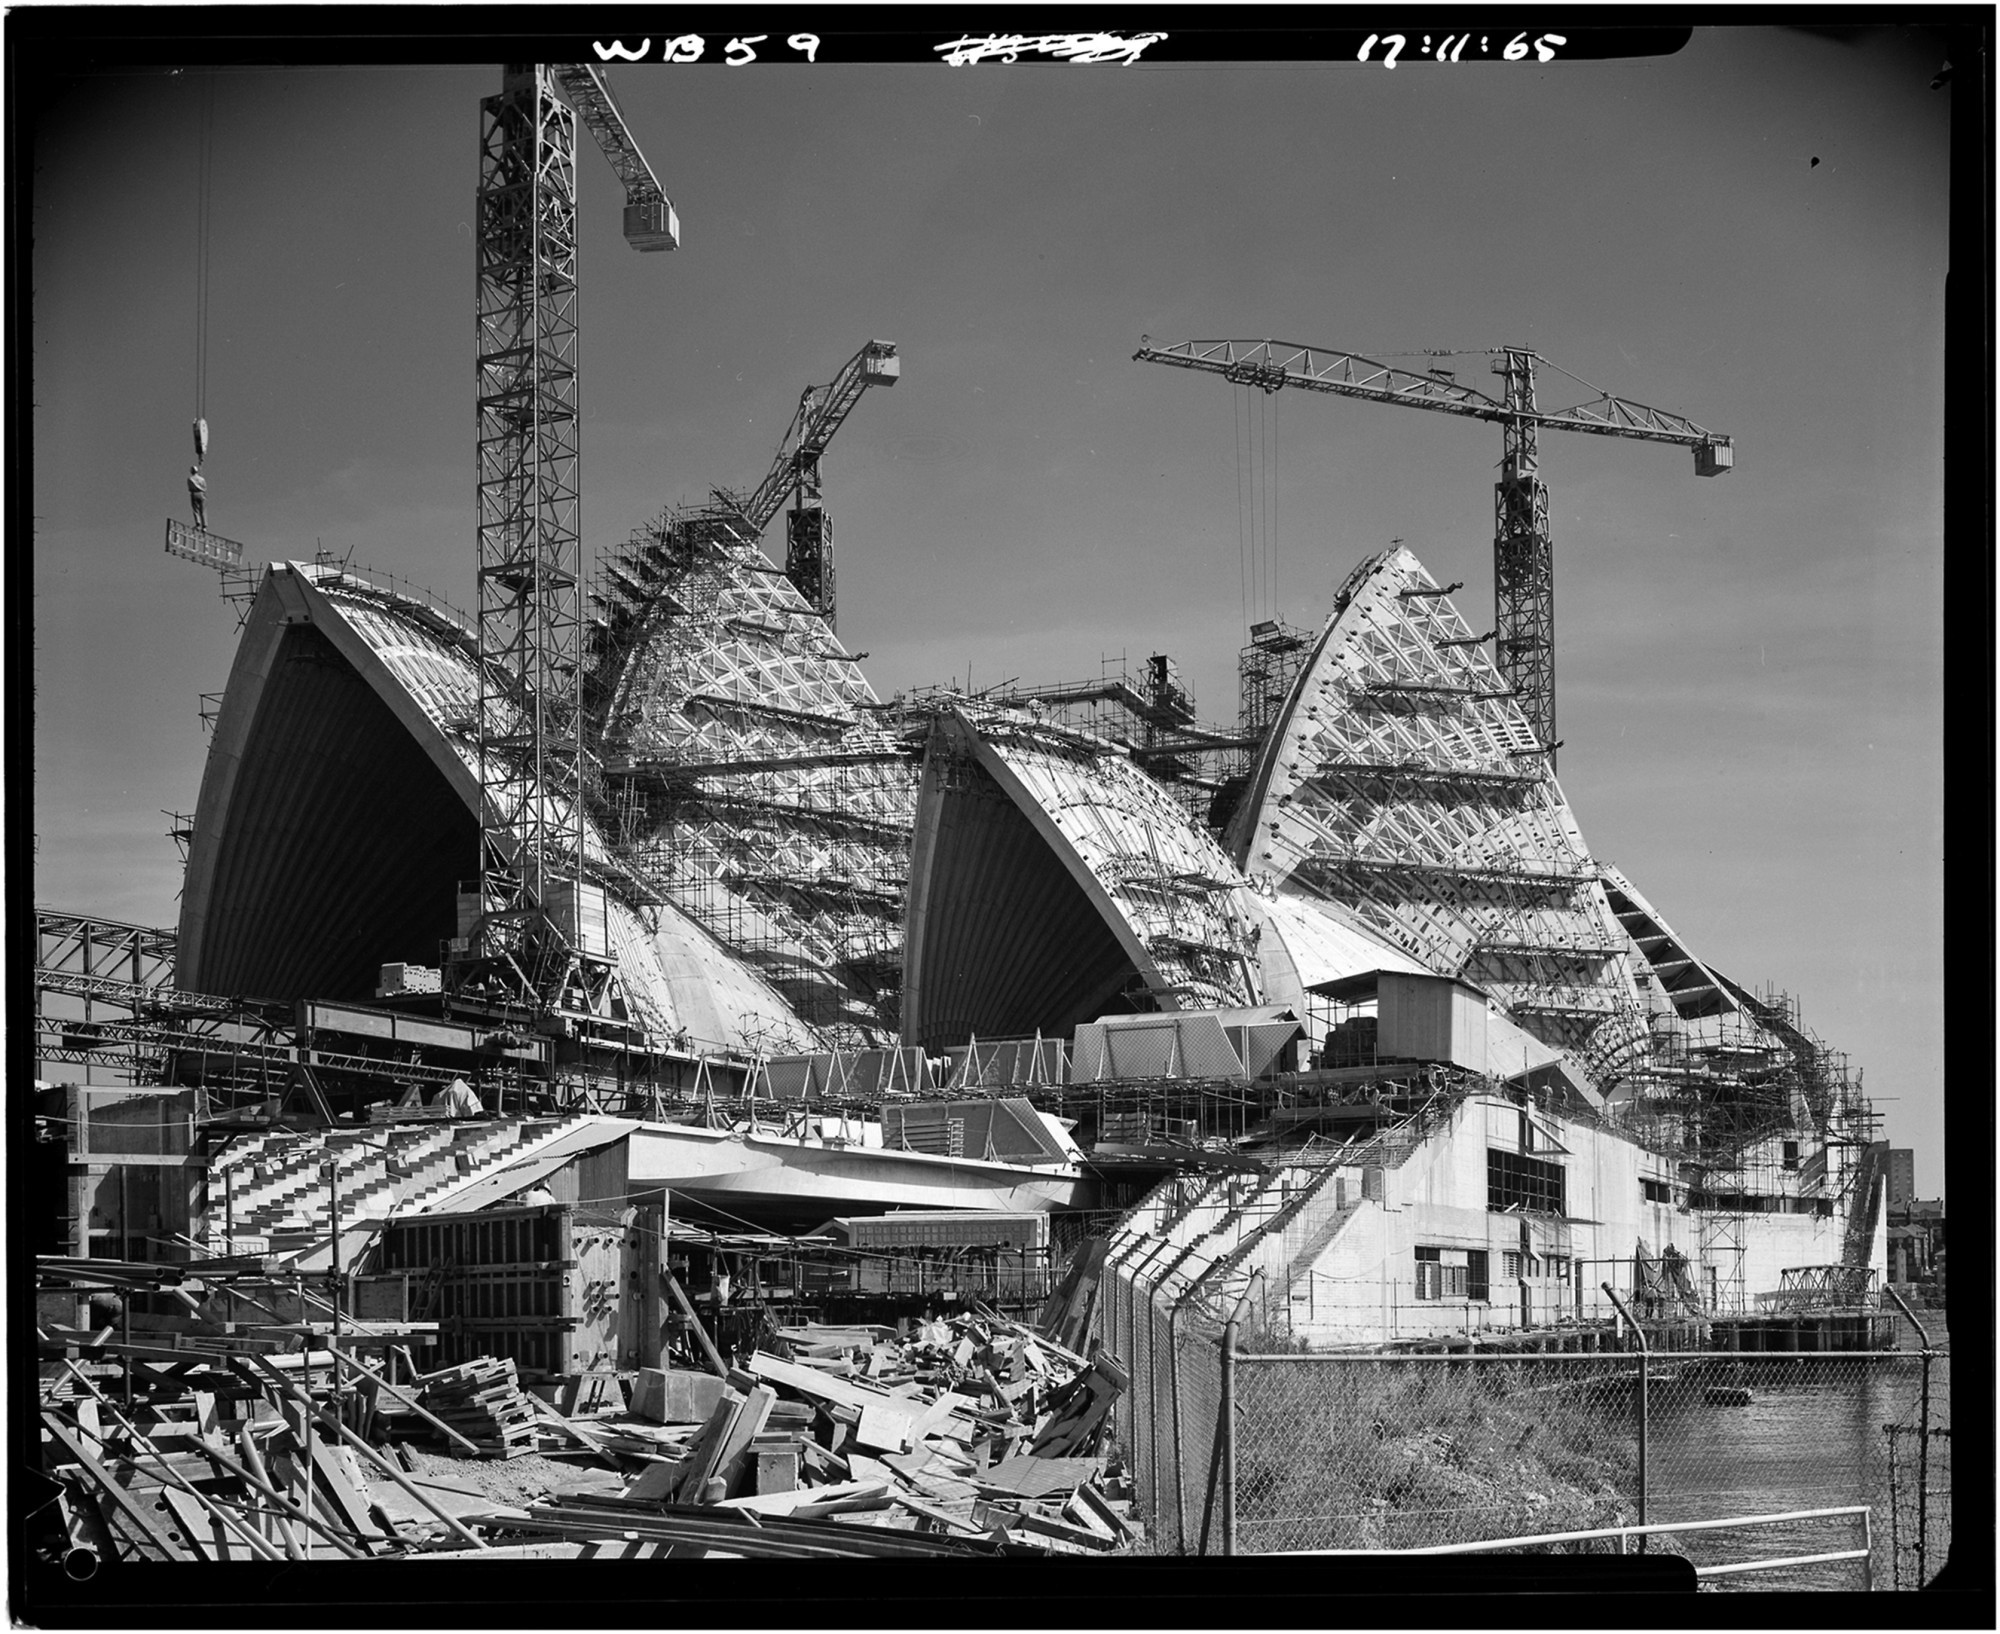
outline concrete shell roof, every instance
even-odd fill
[[[283,562],[269,568],[244,628],[205,767],[182,899],[178,980],[188,989],[269,998],[368,998],[382,962],[439,963],[441,943],[456,932],[456,885],[475,868],[480,787],[474,733],[478,692],[474,637],[448,615],[330,568]],[[634,1012],[662,1042],[678,1033],[714,1049],[808,1049],[818,1041],[775,990],[672,907],[637,909],[614,894],[610,938]],[[586,823],[585,856],[604,860],[603,838]]]
[[[675,768],[672,826],[659,832],[654,867],[659,889],[741,951],[814,1018],[845,1030],[880,1031],[885,1017],[869,994],[876,980],[900,961],[902,911],[915,792],[914,771],[878,723],[879,702],[857,664],[824,619],[757,547],[712,516],[695,515],[661,523],[653,546],[635,539],[628,562],[633,574],[658,570],[646,586],[627,576],[617,600],[628,631],[605,710],[601,744],[607,765],[669,764]]]
[[[1254,1003],[1251,945],[1238,897],[1239,877],[1210,838],[1190,824],[1167,792],[1116,746],[1031,722],[1010,710],[957,710],[941,716],[927,755],[912,858],[904,996],[905,1040],[930,1048],[982,1037],[1067,1033],[1078,1023],[1131,1004],[1150,1009],[1210,1008]]]
[[[1225,840],[1243,870],[1278,894],[1323,898],[1428,969],[1465,980],[1499,999],[1527,1031],[1581,1060],[1595,1074],[1615,1073],[1646,1049],[1645,1010],[1634,983],[1628,939],[1613,913],[1580,831],[1515,699],[1475,633],[1411,551],[1395,548],[1363,563],[1349,578],[1276,724]]]

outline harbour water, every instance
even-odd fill
[[[1888,1427],[1918,1424],[1922,1383],[1922,1358],[1907,1351],[1679,1366],[1663,1358],[1649,1402],[1648,1519],[1653,1522],[1715,1519],[1869,1504],[1874,1588],[1913,1584],[1917,1507],[1917,1441],[1913,1430],[1893,1435]],[[1861,1547],[1863,1532],[1853,1519],[1825,1519],[1754,1530],[1681,1535],[1674,1547],[1700,1564],[1819,1554]],[[1860,1588],[1859,1562],[1847,1561],[1748,1576],[1731,1585],[1745,1588]],[[1941,1563],[1948,1534],[1948,1443],[1934,1437],[1928,1475],[1932,1494],[1925,1541],[1930,1571]],[[1931,1376],[1931,1425],[1949,1429],[1949,1364],[1936,1361]]]

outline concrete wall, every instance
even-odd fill
[[[1609,1131],[1536,1112],[1527,1115],[1527,1156],[1562,1166],[1566,1215],[1489,1211],[1488,1151],[1523,1153],[1523,1112],[1508,1100],[1483,1096],[1468,1100],[1399,1167],[1383,1170],[1380,1201],[1361,1199],[1309,1265],[1295,1268],[1288,1294],[1293,1334],[1317,1343],[1376,1342],[1391,1338],[1514,1329],[1566,1320],[1607,1321],[1614,1314],[1599,1285],[1608,1280],[1623,1298],[1634,1288],[1634,1255],[1642,1238],[1651,1257],[1672,1246],[1688,1260],[1697,1297],[1718,1314],[1756,1311],[1755,1294],[1778,1289],[1784,1268],[1839,1262],[1845,1221],[1809,1213],[1719,1214],[1687,1208],[1688,1188],[1671,1161]],[[1487,1254],[1488,1298],[1419,1298],[1417,1248],[1437,1249],[1441,1265],[1467,1265],[1470,1252]],[[1771,1165],[1761,1170],[1760,1187],[1784,1186],[1799,1197],[1798,1175]],[[1878,1224],[1873,1264],[1886,1260],[1886,1228]],[[1648,1200],[1646,1180],[1668,1188],[1672,1201]],[[1347,1178],[1350,1196],[1360,1199],[1362,1175],[1358,1168]],[[1509,1275],[1509,1254],[1521,1256],[1519,1274]]]

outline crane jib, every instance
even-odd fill
[[[1451,381],[1403,370],[1350,353],[1318,348],[1282,348],[1271,342],[1190,342],[1167,348],[1143,345],[1133,359],[1219,374],[1233,383],[1274,392],[1286,386],[1494,421],[1694,447],[1710,456],[1697,462],[1702,475],[1716,475],[1733,467],[1733,441],[1682,416],[1610,395],[1560,411],[1525,411]],[[1278,351],[1289,351],[1290,361],[1279,361]]]

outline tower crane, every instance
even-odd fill
[[[832,526],[822,504],[820,457],[867,387],[875,385],[895,386],[901,371],[895,343],[871,339],[844,365],[830,384],[806,388],[768,474],[740,508],[754,535],[759,535],[788,498],[794,503],[788,518],[785,572],[796,588],[823,615],[830,629],[835,627],[836,605]]]
[[[478,755],[482,794],[477,906],[461,891],[461,946],[455,948],[454,991],[497,987],[533,1007],[604,1015],[614,983],[601,929],[590,935],[582,879],[584,763],[580,690],[582,665],[575,138],[579,118],[625,185],[624,236],[636,250],[677,248],[680,228],[672,206],[632,137],[600,68],[587,64],[505,66],[500,94],[482,99],[477,245]]]
[[[1495,490],[1495,554],[1496,660],[1553,767],[1558,741],[1555,734],[1553,561],[1547,490],[1539,475],[1538,436],[1542,428],[1691,446],[1699,475],[1714,477],[1733,467],[1733,441],[1682,416],[1606,394],[1567,409],[1542,410],[1536,401],[1535,364],[1547,361],[1524,347],[1495,348],[1490,367],[1503,386],[1498,398],[1459,384],[1448,371],[1415,372],[1383,364],[1349,352],[1270,341],[1188,341],[1157,348],[1144,336],[1134,360],[1205,371],[1269,393],[1291,387],[1499,422],[1504,430],[1501,474]]]

